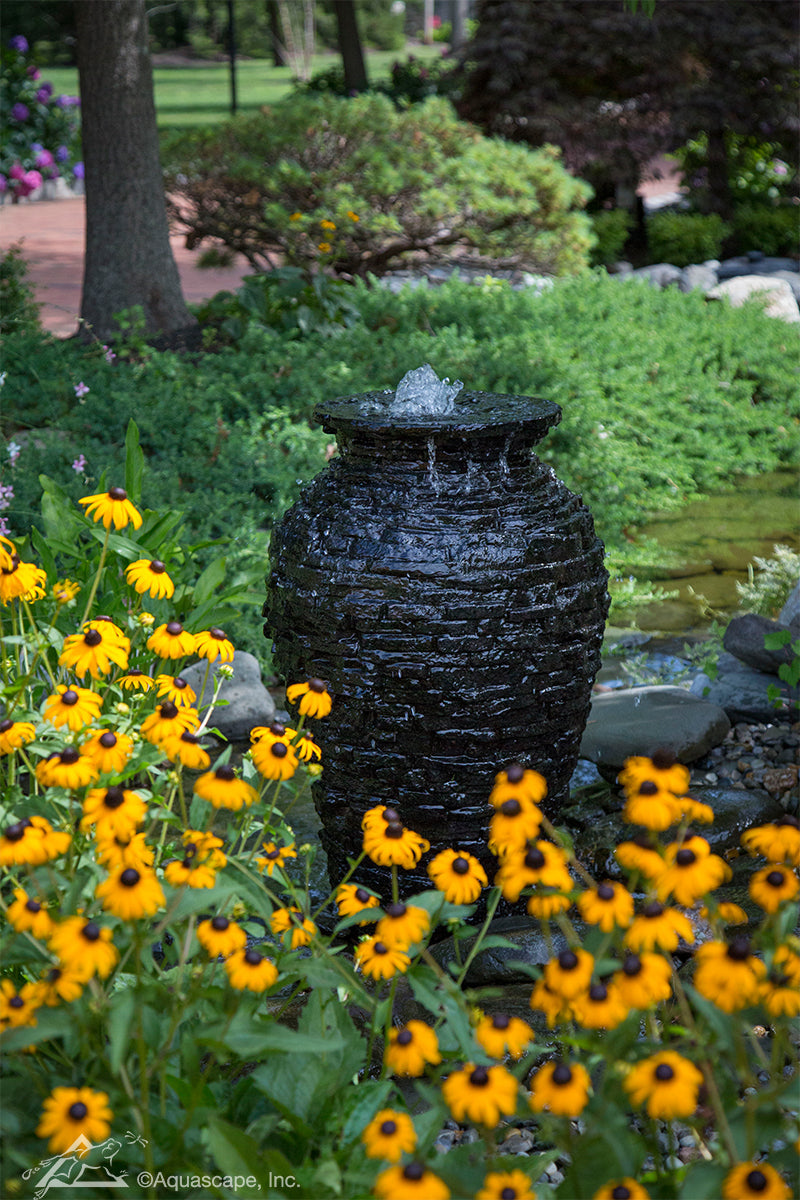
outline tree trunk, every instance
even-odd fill
[[[277,0],[267,0],[267,14],[269,22],[273,66],[281,67],[290,65],[281,40],[281,28]]]
[[[367,90],[369,86],[365,63],[353,0],[332,0],[337,23],[338,42],[343,64],[346,90],[350,93],[359,93]]]
[[[709,209],[726,219],[731,213],[731,199],[729,181],[729,169],[725,129],[712,127],[707,130],[708,148],[707,162]]]
[[[147,334],[174,334],[196,324],[184,301],[170,244],[158,143],[151,62],[149,54],[144,0],[96,0],[75,5],[76,13],[86,199],[86,251],[80,316],[92,335],[104,340],[119,333],[114,314],[138,305],[143,309]]]

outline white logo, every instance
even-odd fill
[[[22,1176],[25,1180],[44,1169],[44,1174],[35,1184],[34,1200],[39,1200],[52,1188],[127,1188],[127,1170],[116,1172],[113,1166],[113,1160],[123,1145],[122,1141],[112,1136],[96,1146],[81,1134],[69,1148],[61,1154],[43,1160],[35,1167],[25,1171]],[[128,1146],[137,1143],[146,1146],[145,1140],[130,1130],[123,1135]]]

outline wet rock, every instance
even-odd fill
[[[724,738],[730,727],[730,722],[721,707],[677,687],[667,686],[652,686],[598,695],[593,698],[590,714],[581,744],[580,756],[594,762],[600,767],[618,770],[627,758],[634,755],[649,755],[663,747],[671,748],[680,762],[689,763],[701,757]]]
[[[798,782],[798,766],[791,764],[781,768],[768,769],[763,773],[762,781],[764,788],[772,795],[779,796],[795,788]]]
[[[215,709],[210,723],[229,741],[248,743],[251,728],[258,725],[269,725],[275,713],[274,701],[262,681],[258,660],[248,652],[235,650],[232,666],[234,673],[232,678],[223,680],[218,699],[227,703]],[[208,704],[212,698],[220,663],[211,664],[207,682],[203,686],[209,664],[204,661],[187,666],[182,672],[182,676],[198,694],[198,704]]]
[[[755,669],[770,674],[777,674],[780,665],[792,663],[793,655],[788,645],[772,649],[765,648],[765,636],[782,631],[791,632],[787,626],[757,614],[749,613],[734,618],[730,621],[723,636],[723,647],[738,660]]]
[[[674,284],[679,284],[683,274],[682,269],[670,263],[659,263],[646,266],[635,270],[623,277],[627,279],[640,279],[650,283],[654,287],[663,289]]]
[[[790,593],[781,610],[778,617],[778,621],[783,624],[788,625],[800,620],[800,582],[799,580]]]
[[[731,721],[749,723],[756,722],[773,723],[782,705],[788,705],[798,694],[798,689],[792,689],[776,675],[768,674],[745,665],[726,651],[718,660],[718,673],[714,681],[704,674],[699,675],[692,683],[690,691],[693,695],[702,696],[723,708]],[[775,689],[780,703],[776,706],[770,694],[770,689]]]
[[[566,940],[559,930],[553,927],[551,939],[545,938],[538,923],[526,917],[500,918],[492,924],[490,933],[500,935],[511,943],[509,948],[492,947],[480,951],[471,964],[465,980],[467,986],[478,986],[496,984],[504,984],[503,998],[497,1006],[498,1011],[506,1011],[507,991],[505,985],[524,978],[514,967],[519,961],[533,967],[541,965],[567,946]],[[432,955],[442,966],[457,962],[455,939],[448,938],[431,948]],[[459,941],[459,952],[462,960],[469,954],[473,939]],[[532,981],[527,986],[529,998]]]
[[[715,818],[713,824],[694,826],[695,831],[708,841],[714,853],[724,856],[727,852],[739,850],[741,834],[750,828],[778,819],[784,811],[768,793],[761,789],[752,788],[745,791],[723,786],[691,787],[691,797],[711,807]]]

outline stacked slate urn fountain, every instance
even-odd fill
[[[337,438],[339,453],[310,484],[273,533],[264,633],[274,641],[274,664],[289,683],[315,677],[325,680],[334,699],[332,714],[314,726],[325,769],[313,787],[332,884],[338,883],[361,850],[363,813],[379,803],[398,809],[402,822],[429,840],[432,848],[407,886],[431,886],[423,867],[434,853],[451,846],[477,855],[493,875],[493,860],[485,845],[490,811],[487,800],[496,773],[515,761],[540,771],[549,783],[544,809],[553,817],[567,798],[597,671],[608,601],[603,554],[589,511],[531,451],[562,415],[558,405],[529,397],[466,392],[439,380],[427,365],[407,375],[395,393],[370,393],[320,404],[314,417]],[[384,890],[388,873],[366,861],[358,870],[357,881]]]

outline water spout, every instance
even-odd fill
[[[400,381],[388,406],[389,415],[401,417],[418,416],[443,416],[451,414],[454,410],[454,398],[464,386],[460,379],[451,384],[448,378],[440,380],[431,366],[426,363],[422,367],[409,371]]]

